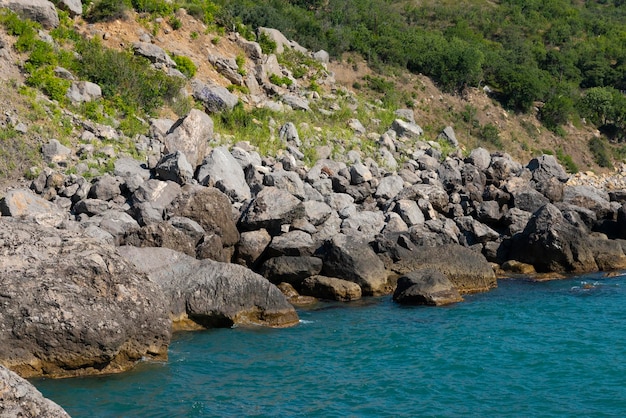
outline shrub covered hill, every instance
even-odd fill
[[[261,1],[143,0],[79,2],[57,0],[58,22],[47,22],[27,10],[17,15],[2,9],[1,101],[4,112],[0,136],[0,176],[5,183],[21,176],[36,176],[44,165],[55,166],[59,162],[43,160],[39,149],[52,138],[77,151],[60,167],[67,172],[93,176],[112,170],[114,159],[122,153],[144,158],[147,150],[138,147],[136,137],[147,133],[153,118],[182,116],[194,107],[204,107],[192,84],[199,82],[220,85],[232,92],[236,105],[214,115],[218,143],[248,140],[264,154],[276,154],[283,146],[272,124],[290,120],[299,125],[306,162],[313,163],[324,145],[336,158],[355,148],[380,160],[375,135],[388,128],[397,109],[410,108],[424,131],[423,140],[436,141],[445,126],[452,127],[464,151],[480,146],[493,150],[504,150],[522,161],[543,153],[554,154],[569,171],[609,169],[626,155],[622,142],[626,120],[625,75],[626,45],[623,27],[626,9],[620,2],[516,1],[415,2],[372,0]],[[276,67],[267,73],[269,89],[251,79],[258,61],[246,51],[243,40],[257,40],[265,54],[277,53]],[[273,101],[287,91],[322,97],[311,105],[311,112],[298,112],[287,116]],[[268,32],[259,31],[260,27],[277,28],[299,47],[286,49]],[[76,87],[79,80],[96,83],[102,91],[93,97]],[[329,51],[330,63],[312,59],[303,49]],[[368,134],[358,137],[348,125],[351,119],[358,119]],[[137,42],[160,47],[162,57],[137,49]],[[92,134],[95,126],[111,131],[106,139]],[[21,19],[29,15],[40,22]]]

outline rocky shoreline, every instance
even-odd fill
[[[115,160],[113,172],[91,178],[63,171],[68,162],[94,150],[71,150],[52,138],[41,147],[48,166],[26,187],[9,188],[0,199],[0,364],[25,377],[41,376],[62,377],[121,372],[143,359],[165,359],[172,331],[244,325],[287,327],[299,323],[294,305],[315,303],[316,298],[349,301],[363,297],[392,294],[397,303],[436,305],[460,302],[463,294],[488,291],[497,286],[497,275],[534,274],[557,278],[562,274],[626,269],[626,184],[622,171],[609,180],[587,175],[569,176],[553,156],[543,154],[523,165],[504,153],[479,148],[464,153],[450,126],[439,135],[449,151],[436,142],[426,140],[410,109],[399,109],[392,124],[369,133],[357,119],[347,121],[356,139],[373,138],[378,146],[377,159],[366,157],[357,147],[332,160],[330,146],[319,146],[315,165],[306,165],[298,126],[288,121],[275,129],[283,150],[275,156],[263,156],[246,141],[224,146],[217,142],[209,114],[235,105],[237,98],[225,89],[196,82],[193,95],[206,109],[194,109],[178,120],[154,119],[148,134],[134,138],[146,159],[139,161],[123,155]],[[279,97],[281,110],[310,112],[306,91],[287,91],[260,79],[258,90]],[[109,139],[118,137],[113,128],[82,122],[83,135]],[[7,407],[14,377],[2,367],[1,406]],[[250,58],[267,63],[257,43],[240,40]],[[311,56],[327,61],[319,52]],[[63,416],[59,411],[47,416]]]

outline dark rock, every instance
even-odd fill
[[[283,294],[272,284],[263,277],[240,265],[216,262],[211,260],[198,260],[165,248],[152,248],[120,247],[120,253],[161,287],[169,302],[169,309],[175,328],[195,328],[199,326],[209,328],[251,324],[278,327],[292,326],[298,323],[298,316]]]
[[[610,203],[610,198],[607,192],[595,188],[591,186],[566,186],[564,191],[563,202],[591,210],[596,213],[597,218],[600,219],[606,218],[612,211]]]
[[[360,286],[353,282],[336,278],[316,275],[307,278],[302,282],[301,289],[302,294],[322,299],[341,301],[348,301],[360,299],[362,294]]]
[[[413,243],[419,246],[424,246],[433,247],[446,244],[458,244],[460,232],[455,222],[451,219],[433,219],[427,221],[421,225],[415,225],[408,229]]]
[[[140,229],[129,234],[123,239],[123,245],[130,245],[138,247],[165,247],[195,257],[196,253],[195,247],[199,239],[186,234],[173,226],[167,222],[161,222],[159,223],[153,223],[145,226]]]
[[[106,174],[106,175],[99,177],[92,185],[89,193],[89,197],[92,198],[108,201],[113,199],[121,195],[121,180],[117,177]]]
[[[284,234],[278,235],[273,238],[267,250],[268,255],[276,257],[281,255],[298,256],[305,256],[310,255],[315,251],[313,239],[309,233],[299,230],[293,230]]]
[[[302,200],[305,198],[304,184],[296,172],[280,170],[265,175],[263,181],[264,185],[277,188],[288,192],[298,198]]]
[[[593,253],[589,247],[589,241],[586,229],[575,227],[568,222],[558,208],[551,204],[547,204],[538,211],[534,213],[523,232],[515,236],[511,252],[511,258],[523,262],[532,264],[538,272],[587,272],[597,270],[598,266],[595,261]]]
[[[189,182],[193,179],[194,170],[182,152],[176,150],[176,152],[163,156],[155,168],[156,177],[161,180],[166,181],[170,180],[182,185],[183,185]]]
[[[121,257],[113,247],[76,233],[28,224],[11,218],[0,218],[0,257],[3,261],[0,267],[0,290],[3,305],[0,317],[0,362],[25,377],[44,375],[59,377],[118,372],[128,369],[142,358],[165,359],[170,338],[170,321],[167,315],[166,302],[160,289]]]
[[[299,289],[302,281],[307,277],[319,274],[322,268],[322,261],[320,258],[307,256],[281,256],[272,258],[263,263],[261,270],[261,274],[273,283],[287,282]]]
[[[274,187],[266,187],[258,193],[256,197],[244,212],[239,222],[242,229],[247,230],[251,230],[263,228],[267,229],[271,233],[279,229],[281,224],[288,224],[293,220],[302,217],[304,214],[303,206],[299,199],[287,192]]]
[[[224,87],[217,85],[208,85],[194,79],[192,82],[192,93],[193,97],[204,105],[205,110],[209,113],[218,113],[222,111],[232,110],[237,104],[239,100],[237,96],[231,93]]]
[[[398,279],[397,286],[393,296],[393,300],[401,304],[412,305],[421,305],[440,306],[463,301],[463,299],[454,285],[444,274],[437,270],[433,269],[420,269],[408,273]]]
[[[405,274],[423,268],[431,268],[444,274],[461,293],[471,293],[487,291],[497,286],[495,273],[483,255],[475,252],[468,248],[453,244],[434,247],[419,247],[415,250],[403,253],[401,258],[394,263],[392,269],[399,274]]]
[[[181,193],[172,202],[167,211],[170,216],[181,216],[194,220],[204,229],[207,234],[214,234],[220,237],[224,247],[233,247],[239,240],[239,234],[234,220],[230,201],[228,197],[217,189],[198,186],[186,185],[181,189]]]
[[[317,299],[313,297],[300,295],[292,285],[284,282],[277,285],[280,291],[286,296],[288,300],[292,305],[299,306],[305,306],[313,304],[317,302]]]
[[[465,216],[454,219],[458,227],[465,239],[465,244],[470,246],[476,243],[483,243],[496,240],[499,238],[499,234],[489,227],[469,216]]]
[[[325,244],[323,259],[324,264],[322,274],[326,276],[341,278],[347,280],[357,283],[361,288],[364,295],[379,295],[388,293],[387,273],[382,262],[366,242],[356,240],[352,237],[341,234],[336,236]]]
[[[203,260],[207,259],[227,263],[231,261],[236,248],[231,246],[225,247],[220,236],[214,233],[210,233],[203,236],[196,248],[196,258]]]

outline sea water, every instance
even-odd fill
[[[388,297],[366,299],[353,303],[322,303],[313,309],[300,311],[301,324],[289,329],[240,328],[176,334],[170,347],[168,363],[142,363],[131,372],[110,376],[59,380],[39,379],[32,382],[48,397],[60,404],[74,417],[275,417],[542,416],[626,416],[626,276],[606,278],[599,274],[558,281],[536,283],[522,280],[502,280],[498,288],[488,293],[466,296],[466,302],[446,307],[400,307]]]

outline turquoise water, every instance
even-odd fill
[[[388,297],[372,299],[352,304],[322,304],[318,309],[300,312],[301,325],[288,329],[229,329],[177,334],[171,346],[168,363],[144,363],[131,372],[116,376],[59,380],[34,380],[35,385],[47,396],[63,406],[73,417],[255,417],[506,416],[626,416],[626,277],[604,278],[600,274],[560,281],[540,283],[504,280],[496,291],[465,297],[467,302],[444,308],[399,307]],[[596,283],[592,289],[584,289],[580,282]]]

